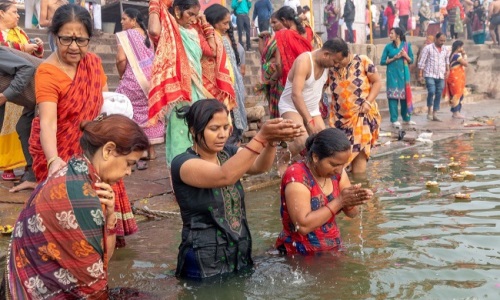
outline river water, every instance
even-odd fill
[[[246,193],[247,212],[253,239],[254,268],[244,273],[205,282],[180,281],[173,276],[180,237],[181,221],[177,218],[140,223],[140,233],[127,238],[128,248],[117,250],[110,265],[110,287],[132,287],[149,294],[151,299],[398,299],[500,299],[500,136],[495,132],[467,135],[430,146],[418,147],[372,160],[369,164],[368,179],[361,182],[376,191],[376,198],[362,209],[361,215],[353,220],[339,216],[338,223],[341,229],[344,246],[343,251],[306,257],[299,256],[283,257],[269,253],[281,228],[279,213],[279,187]],[[460,161],[460,167],[454,171],[468,170],[476,175],[475,179],[456,182],[452,180],[449,168],[443,172],[436,170],[434,165]],[[456,201],[454,194],[460,191],[471,194],[470,201]],[[424,184],[430,180],[438,181],[440,188],[429,190]],[[144,295],[136,297],[129,295],[127,299],[146,299]]]

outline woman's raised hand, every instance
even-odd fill
[[[350,207],[359,205],[364,204],[373,197],[373,192],[369,189],[361,188],[361,184],[356,184],[342,190],[340,199],[342,203],[343,207]]]
[[[301,125],[295,123],[291,120],[287,119],[277,118],[276,119],[272,119],[265,122],[258,133],[261,138],[267,140],[268,142],[283,141],[292,141],[296,138],[306,133],[306,131],[302,129]]]
[[[106,216],[107,218],[110,214],[114,213],[115,203],[115,194],[112,188],[109,184],[102,182],[98,182],[94,184],[98,189],[97,188],[96,192],[99,198],[100,202],[106,206]]]

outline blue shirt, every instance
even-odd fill
[[[252,20],[255,20],[258,16],[258,20],[262,20],[261,21],[270,19],[271,15],[273,11],[273,8],[271,3],[270,0],[259,0],[255,3],[254,7],[253,16]]]
[[[232,0],[231,8],[235,11],[236,14],[248,14],[251,7],[251,2],[248,0],[239,0],[241,1],[236,0]]]

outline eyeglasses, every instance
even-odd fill
[[[76,42],[77,46],[82,47],[84,47],[88,45],[90,40],[90,38],[77,37],[61,36],[57,36],[58,39],[61,45],[65,46],[69,46],[74,42]]]

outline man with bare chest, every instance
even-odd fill
[[[40,5],[40,18],[39,22],[40,26],[44,27],[48,27],[51,25],[53,16],[55,12],[59,7],[63,5],[68,4],[68,0],[41,0]],[[49,35],[49,44],[52,51],[56,50],[55,49],[54,37],[51,36],[53,35]]]
[[[490,35],[494,45],[500,45],[500,40],[499,33],[498,29],[500,24],[500,0],[495,0],[489,4],[488,13],[490,24],[489,28],[490,32]]]

